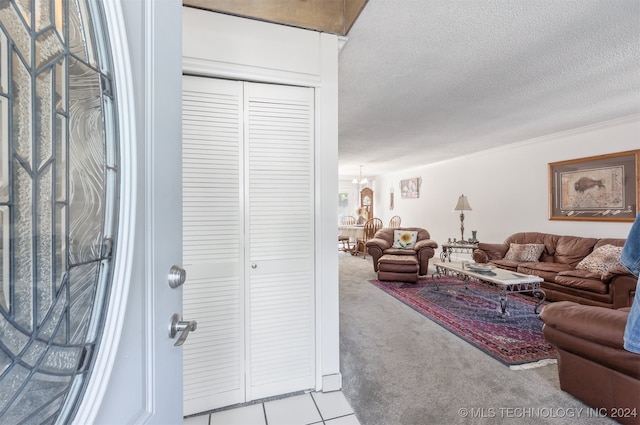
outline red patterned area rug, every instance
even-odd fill
[[[370,280],[374,285],[393,296],[451,332],[513,369],[527,369],[556,363],[556,354],[554,349],[545,339],[542,333],[542,323],[533,311],[537,300],[527,295],[509,293],[507,299],[507,315],[503,319],[499,313],[500,307],[497,288],[474,280],[465,283],[451,277],[444,277],[438,280],[439,291],[431,278],[420,279],[417,283],[389,282]]]

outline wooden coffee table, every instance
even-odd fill
[[[529,292],[539,300],[534,307],[534,314],[538,314],[538,308],[546,300],[546,294],[540,287],[540,283],[544,280],[537,276],[524,274],[502,269],[485,264],[479,264],[468,261],[457,262],[439,261],[434,261],[433,264],[436,270],[432,275],[432,279],[436,285],[436,290],[439,290],[438,281],[443,275],[449,275],[456,276],[461,280],[465,282],[472,278],[497,287],[499,294],[499,298],[501,309],[501,318],[507,316],[507,295],[510,293],[520,293]]]

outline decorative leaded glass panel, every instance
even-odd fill
[[[101,336],[107,299],[110,291],[116,239],[119,181],[115,113],[115,85],[112,80],[110,58],[99,0],[0,0],[0,423],[64,423],[71,419],[88,380]]]

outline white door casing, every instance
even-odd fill
[[[314,171],[314,240],[315,308],[316,390],[331,391],[341,388],[339,353],[338,268],[335,246],[338,230],[335,221],[337,205],[338,170],[337,163],[338,141],[338,39],[336,35],[304,30],[185,7],[183,11],[183,72],[187,74],[235,80],[254,81],[314,88],[314,104],[315,114],[313,167]]]

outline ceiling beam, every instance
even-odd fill
[[[183,5],[223,13],[297,27],[346,36],[368,0],[237,0],[183,0]]]

